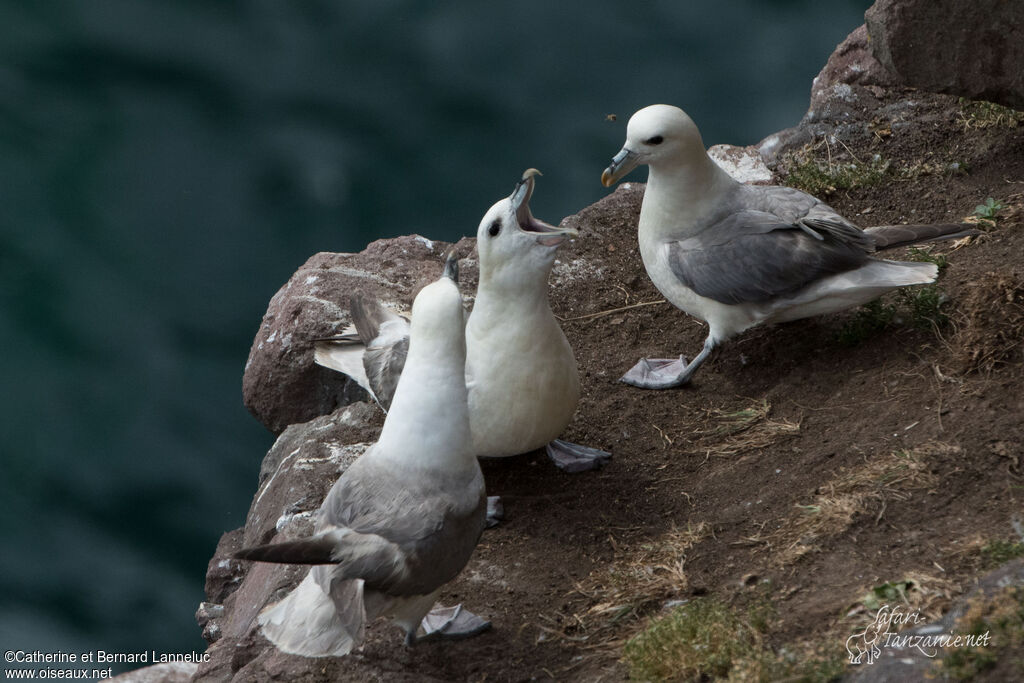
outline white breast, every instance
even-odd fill
[[[471,315],[467,330],[467,382],[474,449],[478,456],[501,457],[527,452],[541,447],[559,436],[573,416],[579,397],[578,371],[571,348],[550,310],[539,311],[526,321],[520,312],[516,314],[481,310],[478,306]]]

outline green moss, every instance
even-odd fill
[[[1013,559],[1024,557],[1024,543],[1000,540],[996,540],[988,543],[980,550],[986,567],[993,568]]]
[[[827,196],[838,190],[848,190],[860,187],[876,185],[883,181],[889,173],[890,162],[877,157],[868,163],[851,162],[845,163],[826,163],[816,160],[808,160],[791,166],[788,174],[785,179],[785,184],[817,196]]]

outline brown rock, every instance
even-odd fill
[[[837,84],[846,84],[850,85],[892,87],[898,84],[896,77],[876,59],[872,52],[866,25],[861,25],[837,46],[826,64],[812,82],[811,98],[812,102],[819,97],[822,91]]]
[[[801,147],[818,136],[829,134],[849,135],[865,132],[866,113],[879,108],[879,95],[883,90],[897,86],[897,80],[871,53],[866,26],[860,26],[849,35],[834,51],[826,64],[812,82],[811,95],[808,111],[798,125],[771,135],[757,146],[763,158],[771,165],[786,151]]]

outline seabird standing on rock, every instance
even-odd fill
[[[528,205],[535,185],[536,168],[526,170],[511,196],[494,204],[483,217],[477,232],[480,277],[474,305],[466,326],[466,372],[474,450],[480,457],[507,457],[543,448],[559,468],[573,473],[597,468],[611,457],[606,452],[556,439],[572,419],[580,396],[578,372],[573,352],[548,303],[548,280],[559,246],[576,233],[575,229],[552,226],[534,217]],[[346,373],[367,389],[386,410],[388,402],[388,387],[402,371],[403,318],[376,301],[353,298],[352,317],[361,344],[353,345],[351,334],[341,341],[318,341],[315,357],[318,364]]]
[[[366,624],[379,616],[390,616],[405,630],[407,646],[416,643],[421,622],[427,636],[464,637],[481,632],[491,625],[460,607],[436,610],[424,621],[444,585],[456,577],[468,561],[485,526],[486,501],[483,476],[472,446],[465,374],[464,310],[456,282],[458,265],[452,256],[446,265],[445,276],[423,289],[414,301],[407,361],[378,441],[342,474],[320,507],[314,534],[310,539],[247,548],[236,554],[237,559],[315,565],[294,591],[258,616],[264,633],[281,651],[306,656],[342,656],[362,641]]]
[[[898,287],[935,282],[938,267],[932,263],[877,260],[869,255],[877,249],[966,236],[978,232],[963,224],[884,226],[863,231],[821,201],[804,192],[789,187],[745,185],[733,179],[707,155],[697,126],[679,107],[654,104],[635,113],[628,122],[626,143],[602,175],[602,183],[608,188],[641,163],[650,167],[638,225],[640,253],[650,278],[665,297],[677,307],[709,324],[709,334],[700,353],[688,364],[683,356],[670,359],[641,359],[620,381],[642,388],[663,389],[684,385],[718,345],[754,325],[794,320],[862,305]]]

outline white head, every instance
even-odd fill
[[[476,461],[472,449],[465,371],[466,349],[462,300],[457,284],[457,261],[450,255],[444,276],[420,290],[413,303],[408,354],[393,400],[375,449],[373,456],[389,458],[405,467],[475,467]]]
[[[556,227],[534,217],[530,210],[529,201],[534,189],[536,175],[540,172],[531,168],[524,172],[521,180],[517,183],[511,196],[496,203],[485,214],[478,228],[477,247],[480,263],[480,284],[514,287],[520,282],[539,282],[546,287],[546,276],[553,264],[558,247],[577,233],[576,229]]]
[[[699,131],[694,123],[683,110],[670,105],[656,104],[637,111],[628,121],[626,141],[622,148],[602,174],[602,183],[608,188],[627,174],[638,165],[647,164],[654,168],[700,163],[708,159]]]
[[[412,308],[410,327],[410,355],[414,352],[413,347],[425,347],[414,349],[418,352],[430,352],[431,354],[450,355],[461,347],[463,358],[465,345],[464,332],[464,312],[461,295],[458,288],[458,270],[457,261],[452,253],[448,255],[442,277],[423,288],[415,298]]]

